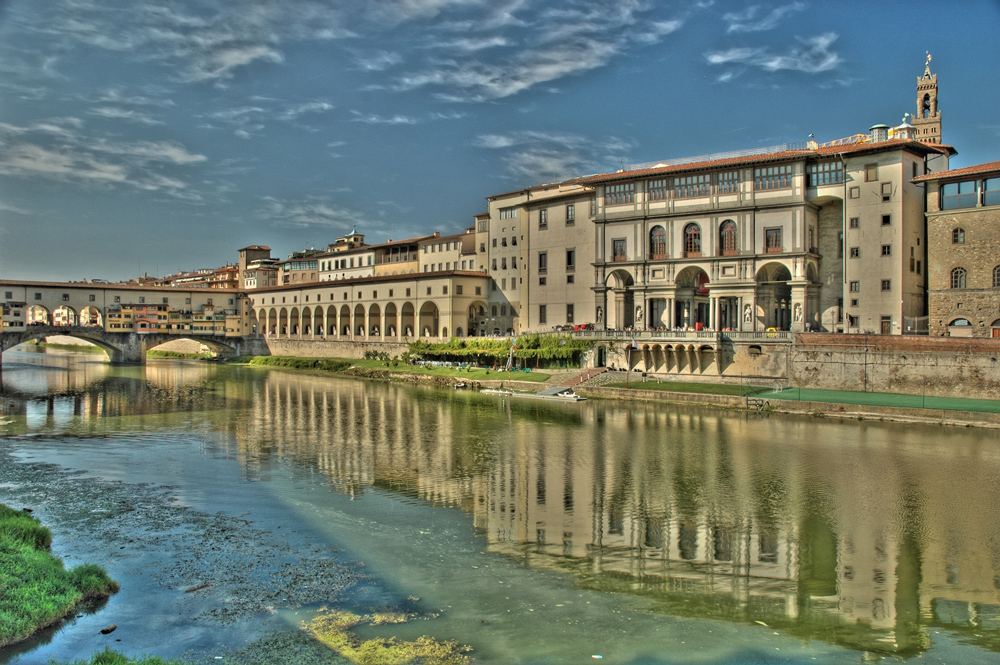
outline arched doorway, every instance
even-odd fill
[[[620,330],[630,328],[636,325],[643,325],[643,313],[639,312],[639,322],[636,321],[636,314],[633,288],[635,283],[633,275],[629,271],[622,269],[611,271],[605,282],[607,289],[605,294],[604,313],[607,329]]]
[[[438,337],[439,333],[439,315],[437,306],[432,302],[427,302],[421,307],[419,319],[419,336],[424,337]]]
[[[675,279],[676,291],[674,309],[674,320],[678,327],[699,330],[709,327],[711,316],[711,306],[709,294],[709,278],[707,274],[702,268],[695,266],[689,266],[678,273]]]
[[[757,312],[758,321],[763,327],[786,331],[791,329],[792,309],[792,299],[791,288],[788,283],[791,279],[790,269],[783,263],[767,263],[756,272],[756,290]]]

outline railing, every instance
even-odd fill
[[[648,341],[693,340],[726,340],[735,342],[762,341],[773,342],[792,341],[794,333],[787,331],[728,331],[724,332],[703,330],[699,331],[688,331],[684,330],[670,331],[639,331],[617,330],[572,331],[573,337],[583,339],[606,340],[635,340],[639,342]]]

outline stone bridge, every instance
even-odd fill
[[[223,355],[240,355],[244,340],[242,337],[218,337],[198,335],[186,336],[174,334],[123,332],[109,332],[98,326],[66,326],[32,325],[20,330],[3,330],[0,334],[0,352],[27,341],[56,335],[72,337],[92,343],[104,350],[112,363],[144,363],[147,351],[167,342],[182,339],[191,339],[207,346],[214,351]]]

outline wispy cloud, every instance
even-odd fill
[[[783,18],[792,13],[804,10],[806,6],[800,2],[793,3],[772,9],[765,5],[751,5],[741,12],[723,14],[723,20],[728,24],[727,33],[753,32],[765,31],[773,29],[778,25]]]
[[[710,65],[729,65],[736,64],[759,68],[769,72],[786,70],[807,73],[818,73],[833,70],[844,60],[830,48],[839,36],[834,33],[827,33],[809,38],[798,38],[799,46],[793,46],[786,54],[775,54],[764,48],[750,48],[744,47],[706,53],[705,58]]]
[[[500,14],[492,13],[493,21],[481,24],[461,21],[439,27],[438,32],[456,31],[460,25],[465,33],[461,37],[437,39],[430,42],[439,56],[411,67],[410,71],[398,77],[389,89],[405,92],[426,87],[433,90],[438,98],[447,101],[481,102],[509,97],[534,87],[605,66],[636,44],[654,44],[683,26],[681,19],[660,20],[655,13],[656,6],[643,0],[582,0],[534,8],[519,2],[506,5]]]
[[[382,116],[374,114],[364,114],[358,111],[351,111],[355,116],[352,121],[370,124],[407,125],[413,125],[421,122],[416,118],[399,114],[391,116]]]
[[[0,201],[0,211],[12,213],[22,215],[30,215],[34,214],[32,211],[25,209]]]
[[[323,100],[295,103],[289,103],[278,99],[257,97],[252,100],[258,104],[220,109],[203,116],[211,122],[203,127],[210,128],[220,125],[231,129],[235,135],[241,138],[249,138],[260,133],[271,122],[298,122],[303,116],[327,113],[336,108],[333,104]]]
[[[188,186],[178,168],[206,161],[206,156],[188,151],[182,144],[170,141],[125,141],[89,136],[81,130],[82,124],[78,119],[62,119],[26,126],[0,124],[0,175],[22,178],[51,180],[84,185],[112,186],[121,185],[148,191],[161,191],[189,199],[198,197],[195,192],[185,192]]]
[[[375,72],[380,72],[400,63],[403,61],[403,57],[398,53],[386,51],[381,51],[371,54],[359,54],[355,56],[355,61],[359,68],[366,71]]]
[[[163,124],[163,122],[155,119],[145,113],[136,110],[110,106],[101,106],[92,108],[87,112],[91,115],[108,119],[117,120],[125,120],[131,122],[148,125],[154,125]]]
[[[369,229],[374,222],[363,213],[340,206],[323,197],[310,197],[300,200],[283,199],[275,197],[262,197],[263,205],[259,215],[277,227],[303,229],[310,228],[339,229],[345,231],[355,227]]]
[[[527,130],[502,134],[487,134],[478,136],[473,143],[476,147],[503,152],[502,159],[510,176],[536,183],[557,181],[610,169],[622,159],[632,147],[630,143],[614,137],[606,137],[596,141],[591,137],[566,133],[553,133]]]

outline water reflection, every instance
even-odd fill
[[[1000,652],[1000,509],[1000,449],[981,432],[936,427],[763,417],[647,405],[512,403],[481,395],[211,366],[164,363],[119,373],[115,368],[85,384],[58,384],[63,393],[33,400],[7,376],[5,404],[24,404],[24,416],[44,402],[47,417],[24,425],[35,431],[61,427],[55,412],[70,402],[76,422],[122,414],[193,414],[229,432],[248,479],[267,480],[280,459],[323,473],[336,490],[361,498],[368,488],[380,487],[421,502],[467,511],[493,550],[530,566],[570,572],[584,588],[645,597],[651,610],[675,616],[764,623],[791,634],[868,651],[913,656],[931,647],[933,628],[942,628],[981,648]]]

